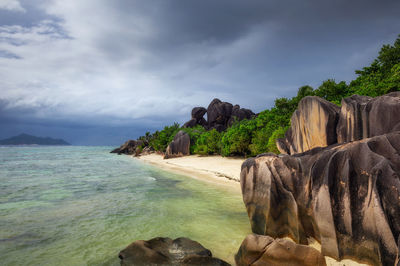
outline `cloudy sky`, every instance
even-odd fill
[[[348,81],[355,78],[354,70],[370,64],[383,44],[393,43],[400,31],[400,1],[396,0],[302,0],[277,1],[261,0],[141,0],[82,0],[76,1],[54,0],[0,0],[0,139],[24,132],[41,136],[61,137],[76,145],[117,145],[126,140],[160,128],[175,121],[181,123],[190,119],[190,111],[195,106],[206,106],[214,97],[258,112],[272,106],[275,98],[294,95],[300,86],[308,84],[315,87],[328,78]]]

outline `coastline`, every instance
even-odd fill
[[[220,186],[230,190],[236,191],[240,193],[240,176],[241,166],[245,159],[241,158],[228,158],[216,155],[214,156],[205,156],[193,155],[182,157],[166,159],[164,160],[162,155],[153,153],[148,155],[142,155],[138,157],[133,157],[143,162],[160,168],[164,170],[187,176]]]
[[[178,174],[183,175],[216,185],[233,192],[241,193],[240,180],[240,176],[241,166],[245,159],[239,158],[228,158],[217,155],[209,156],[205,156],[193,155],[167,159],[164,160],[162,155],[153,153],[154,154],[142,155],[137,157],[131,156],[143,162],[157,167],[164,170]],[[364,264],[350,259],[345,259],[338,261],[328,256],[325,256],[326,266],[368,266],[368,264]],[[309,239],[309,245],[321,252],[321,245],[314,239]]]

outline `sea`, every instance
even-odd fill
[[[249,221],[240,193],[196,179],[167,172],[128,156],[108,153],[114,147],[58,146],[0,146],[0,265],[119,265],[118,252],[135,240],[147,240],[158,236],[174,238],[185,236],[197,241],[212,251],[213,255],[232,263],[236,252],[245,236],[251,232]]]

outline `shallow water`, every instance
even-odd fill
[[[0,265],[119,265],[118,252],[135,240],[162,236],[174,238],[182,236],[192,238],[211,250],[214,255],[232,263],[234,254],[239,247],[241,242],[250,231],[249,221],[240,195],[195,179],[166,172],[126,156],[119,156],[109,153],[110,147],[0,147]]]

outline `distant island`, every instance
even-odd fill
[[[71,145],[71,144],[62,139],[55,139],[48,137],[38,137],[26,134],[25,135],[24,133],[17,136],[11,137],[7,139],[0,140],[0,145]]]

